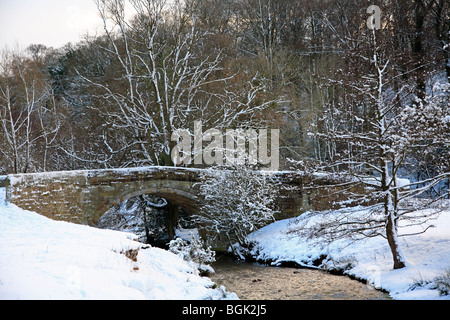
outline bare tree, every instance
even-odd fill
[[[447,82],[435,86],[432,94],[426,97],[415,98],[413,94],[416,85],[408,83],[397,86],[398,75],[392,65],[394,60],[384,49],[383,36],[377,31],[373,31],[368,38],[368,50],[352,54],[352,62],[356,57],[360,64],[358,78],[330,80],[333,84],[343,86],[348,92],[347,101],[329,105],[329,111],[323,119],[326,130],[314,134],[330,141],[329,145],[334,148],[330,163],[336,172],[350,176],[353,182],[364,185],[369,191],[370,201],[381,202],[374,210],[367,210],[366,214],[359,217],[346,213],[335,220],[319,228],[317,235],[327,233],[331,237],[355,234],[365,236],[382,236],[387,239],[393,256],[394,269],[405,267],[406,260],[402,253],[398,239],[399,234],[398,229],[400,220],[410,219],[409,224],[424,225],[420,232],[424,232],[431,226],[424,223],[430,220],[431,216],[417,216],[414,212],[418,208],[408,206],[408,200],[422,193],[450,176],[450,172],[439,172],[427,180],[410,183],[403,183],[399,176],[399,171],[407,165],[413,151],[430,152],[439,148],[449,150],[450,129],[448,121],[450,117],[449,102],[449,86]],[[361,66],[368,66],[367,71]]]
[[[236,242],[243,247],[247,246],[246,238],[248,234],[260,228],[274,220],[274,216],[277,212],[275,200],[278,192],[278,184],[275,178],[261,172],[256,171],[244,166],[237,165],[229,167],[213,167],[203,173],[204,178],[204,182],[200,184],[200,191],[204,198],[204,202],[201,208],[201,213],[195,217],[195,221],[205,228],[211,235],[212,238],[222,236],[226,236],[231,249]]]
[[[42,73],[40,62],[36,60],[30,60],[24,55],[5,51],[2,57],[0,75],[0,111],[1,135],[0,142],[4,145],[0,148],[0,152],[10,165],[10,169],[13,173],[36,171],[43,171],[47,169],[48,149],[55,145],[55,141],[63,122],[63,112],[59,109],[46,75]]]
[[[105,119],[105,128],[114,129],[105,133],[104,140],[108,145],[109,136],[118,130],[130,138],[118,149],[110,148],[111,156],[123,149],[132,149],[136,158],[135,164],[170,165],[171,133],[178,128],[188,128],[198,119],[215,127],[229,126],[243,120],[250,121],[262,118],[261,113],[274,101],[261,99],[265,86],[265,80],[255,75],[239,83],[234,80],[237,74],[223,67],[222,48],[205,48],[210,31],[201,29],[190,8],[176,1],[170,4],[162,0],[143,0],[123,1],[103,0],[96,3],[104,24],[104,29],[109,44],[100,48],[107,52],[115,64],[114,77],[107,81],[97,81],[82,74],[83,79],[99,89],[97,98],[104,101],[96,107]]]

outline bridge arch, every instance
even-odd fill
[[[128,229],[130,226],[130,218],[133,217],[131,224],[132,231],[138,236],[140,241],[165,248],[169,242],[177,236],[177,229],[182,228],[193,229],[194,225],[199,233],[202,228],[192,218],[193,215],[197,214],[200,207],[200,199],[193,193],[180,188],[170,187],[161,187],[169,182],[165,182],[148,182],[146,187],[136,190],[126,189],[109,203],[105,202],[104,206],[99,209],[99,218],[95,224],[96,227],[116,230],[120,230],[124,227]],[[165,199],[166,203],[160,208],[153,208],[142,202],[145,199],[139,197],[143,195],[150,195]]]
[[[147,194],[163,198],[169,201],[170,203],[178,205],[182,207],[191,215],[197,214],[201,203],[201,201],[199,197],[192,193],[184,190],[171,187],[172,188],[163,188],[156,186],[151,186],[138,190],[126,191],[114,198],[110,203],[106,202],[98,211],[99,215],[101,216],[114,206],[132,198]]]

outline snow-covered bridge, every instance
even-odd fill
[[[196,183],[200,181],[200,169],[195,169],[175,167],[143,167],[140,168],[67,171],[9,175],[6,180],[7,201],[25,209],[31,210],[57,220],[61,220],[90,225],[94,225],[105,212],[112,207],[130,198],[144,194],[151,194],[162,197],[173,203],[181,206],[190,213],[197,213],[201,200]],[[304,186],[312,180],[304,175],[294,172],[280,171],[275,173],[287,188],[281,191],[277,204],[281,212],[278,218],[294,217],[315,204],[323,205],[336,199],[327,199],[323,196],[318,197],[317,193],[304,193]]]

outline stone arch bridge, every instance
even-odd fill
[[[130,198],[144,194],[150,194],[162,197],[173,203],[181,206],[187,211],[192,214],[198,211],[201,200],[198,190],[198,182],[200,182],[200,172],[205,169],[197,169],[174,167],[144,167],[138,168],[69,171],[9,175],[6,179],[6,200],[24,209],[34,211],[53,219],[67,221],[81,224],[94,225],[107,210],[120,203]],[[271,173],[278,176],[284,187],[279,194],[277,204],[281,212],[277,219],[296,216],[308,209],[328,208],[336,199],[317,189],[309,187],[314,179],[314,184],[325,185],[330,184],[327,179],[320,179],[294,172],[281,171]]]

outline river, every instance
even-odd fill
[[[225,286],[227,291],[236,293],[241,300],[380,300],[389,299],[388,295],[363,283],[345,276],[331,274],[327,272],[319,270],[301,268],[279,267],[267,266],[260,264],[237,261],[227,256],[218,256],[216,262],[211,265],[216,272],[208,277],[217,284]]]

